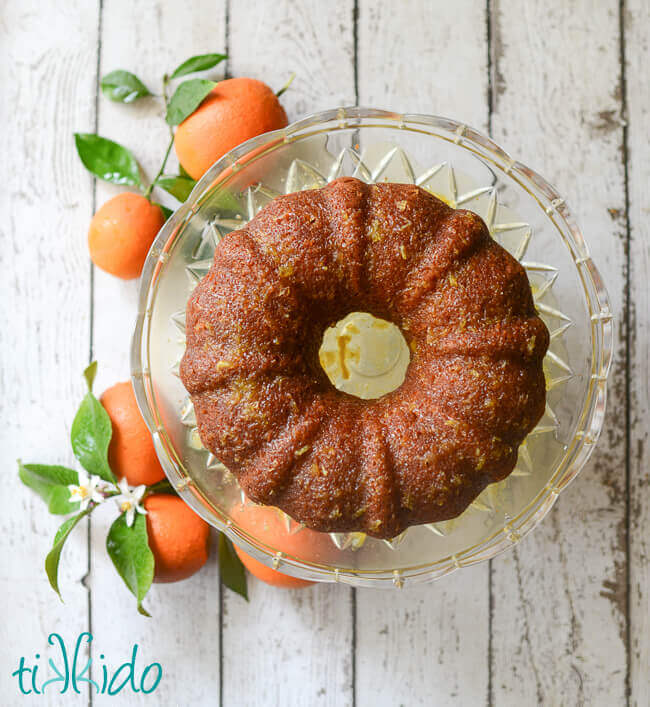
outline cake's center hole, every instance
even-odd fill
[[[390,322],[362,312],[352,312],[325,331],[319,353],[320,364],[331,382],[337,389],[363,399],[372,399],[380,397],[398,388],[404,379],[410,358],[409,348],[399,328]]]

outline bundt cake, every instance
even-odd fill
[[[487,484],[504,479],[514,468],[520,443],[539,421],[545,407],[545,384],[542,363],[549,341],[548,331],[536,312],[527,276],[522,266],[491,238],[481,218],[467,210],[455,210],[417,185],[366,184],[353,178],[341,178],[320,189],[289,194],[271,201],[248,225],[227,235],[217,247],[212,268],[194,290],[186,310],[187,347],[181,365],[181,378],[193,401],[201,440],[235,475],[247,495],[256,502],[279,507],[295,519],[318,531],[363,531],[377,538],[392,538],[411,525],[445,520],[459,515]],[[409,345],[412,356],[401,387],[375,400],[362,400],[334,389],[321,367],[318,354],[324,330],[352,311],[366,312],[397,324]]]

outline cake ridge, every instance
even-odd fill
[[[426,257],[435,254],[446,245],[458,246],[449,238],[444,241],[438,238],[432,240],[423,250],[413,268],[410,280],[427,275],[431,282],[426,283],[424,287],[415,287],[415,283],[406,283],[402,292],[401,301],[406,300],[403,304],[409,311],[418,307],[430,292],[434,292],[443,279],[451,274],[452,269],[456,270],[463,265],[490,236],[481,220],[471,212],[464,210],[450,210],[440,224],[439,231],[443,231],[446,236],[448,230],[455,225],[455,220],[460,217],[465,221],[468,214],[473,216],[473,221],[478,227],[478,232],[472,234],[469,240],[463,242],[459,251],[457,247],[452,249],[451,256],[437,268],[434,264],[424,262]],[[443,252],[442,256],[449,255]]]
[[[470,211],[455,210],[418,186],[385,183],[369,185],[353,178],[341,178],[322,188],[279,197],[263,208],[245,227],[226,236],[217,246],[211,271],[196,287],[187,309],[187,344],[180,375],[195,404],[198,429],[205,446],[236,475],[244,492],[254,501],[277,506],[308,527],[327,532],[361,531],[378,538],[392,538],[411,525],[446,520],[460,514],[488,483],[505,478],[515,466],[518,446],[543,415],[546,395],[542,361],[550,342],[547,328],[537,314],[525,269],[492,238],[482,220]],[[332,388],[317,358],[324,329],[352,311],[365,311],[398,324],[412,350],[403,385],[379,399],[364,401]],[[239,364],[226,358],[226,353],[240,352]]]

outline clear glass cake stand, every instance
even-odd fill
[[[400,114],[365,108],[346,108],[323,112],[242,144],[217,162],[198,183],[191,195],[158,233],[143,270],[137,319],[132,347],[132,376],[138,401],[168,478],[189,506],[255,558],[289,575],[320,581],[336,581],[358,586],[397,586],[435,579],[461,567],[484,561],[513,546],[548,513],[556,499],[584,466],[597,441],[604,419],[607,380],[613,349],[613,323],[606,290],[583,237],[565,201],[546,180],[510,156],[486,136],[461,123],[437,116]],[[295,542],[289,552],[245,531],[231,517],[232,508],[245,502],[232,474],[200,444],[191,403],[178,376],[178,363],[184,349],[184,310],[191,290],[209,268],[217,241],[252,218],[258,210],[279,194],[319,187],[344,174],[370,182],[386,181],[417,184],[446,200],[450,205],[473,210],[486,221],[494,238],[520,260],[528,272],[538,309],[551,333],[551,347],[544,362],[549,399],[545,415],[521,447],[517,467],[508,480],[489,486],[459,518],[445,522],[414,527],[389,542],[354,533],[323,535],[331,551],[314,556]],[[288,534],[305,532],[299,524],[284,516]]]

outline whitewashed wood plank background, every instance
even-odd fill
[[[136,641],[145,661],[161,660],[166,676],[149,703],[208,705],[566,705],[649,705],[650,478],[648,466],[650,399],[649,377],[650,173],[649,3],[645,0],[456,1],[452,4],[414,0],[256,1],[202,0],[192,3],[168,0],[40,3],[6,0],[0,15],[0,76],[3,88],[1,149],[6,162],[0,256],[3,267],[0,339],[0,453],[2,457],[2,594],[6,598],[0,638],[0,688],[4,704],[21,704],[11,673],[20,657],[44,652],[48,632],[58,630],[71,639],[84,629],[95,634],[95,650],[120,663]],[[220,74],[256,76],[279,88],[293,71],[298,77],[283,100],[291,119],[331,106],[359,103],[403,111],[446,114],[492,132],[496,140],[557,184],[575,210],[608,285],[617,323],[618,341],[606,431],[590,463],[540,527],[509,554],[427,586],[395,592],[376,592],[329,585],[285,593],[250,579],[250,605],[221,589],[214,559],[197,577],[174,586],[153,587],[149,600],[155,620],[140,618],[102,550],[107,518],[94,518],[87,537],[82,528],[66,550],[62,583],[66,604],[61,606],[45,583],[41,559],[57,524],[16,481],[15,460],[68,461],[67,430],[83,388],[79,373],[91,356],[101,361],[98,389],[128,377],[128,352],[137,284],[119,282],[89,267],[84,237],[92,210],[117,191],[92,181],[77,162],[72,131],[98,131],[133,148],[149,175],[155,170],[167,135],[153,98],[131,107],[112,104],[97,96],[98,76],[116,68],[133,69],[154,88],[161,74],[189,55],[226,48],[231,58]],[[59,704],[88,704],[87,695],[66,695]],[[122,693],[119,704],[142,704],[146,697]]]
[[[88,628],[89,594],[81,582],[88,569],[88,550],[84,525],[79,528],[66,556],[61,581],[68,604],[62,605],[44,580],[43,557],[61,520],[44,514],[41,500],[18,489],[15,460],[72,463],[66,420],[71,421],[84,389],[79,373],[89,361],[90,269],[83,233],[93,212],[93,182],[78,169],[73,147],[72,130],[94,130],[99,8],[82,0],[67,3],[65,7],[47,7],[36,1],[4,5],[0,26],[2,105],[3,128],[0,140],[7,167],[7,180],[1,194],[2,214],[0,258],[2,269],[0,320],[0,442],[3,491],[0,496],[2,545],[0,581],[3,611],[0,633],[2,648],[2,700],[20,700],[11,672],[17,667],[19,657],[46,653],[48,634],[53,631],[75,635]],[[42,703],[57,705],[53,692]]]
[[[625,340],[620,338],[625,326],[625,195],[621,116],[618,8],[618,2],[551,2],[532,4],[501,0],[493,17],[493,57],[496,80],[492,99],[492,134],[525,163],[532,164],[558,186],[575,211],[606,281],[618,327],[619,344],[609,392],[607,430],[580,482],[569,488],[538,533],[531,534],[518,548],[493,562],[493,697],[496,704],[616,704],[623,704],[626,692],[625,459],[625,426],[616,423],[625,416]],[[613,218],[608,209],[621,215]]]

